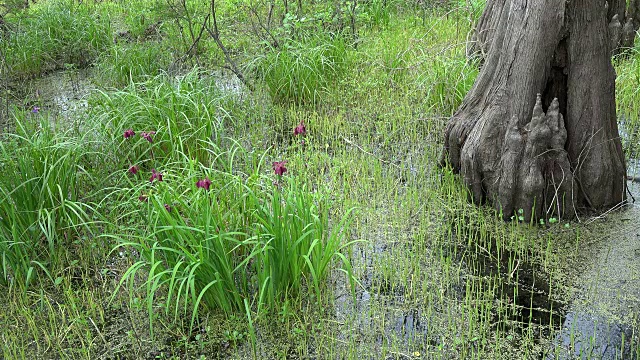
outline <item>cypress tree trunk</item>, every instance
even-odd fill
[[[610,29],[610,38],[614,52],[618,52],[623,49],[633,47],[635,38],[640,27],[640,0],[629,0],[627,6],[627,0],[611,0],[604,3],[607,10],[607,17]],[[493,35],[498,25],[499,14],[508,0],[495,0],[493,1],[488,1],[484,11],[471,38],[467,51],[468,57],[478,57],[483,61],[488,52],[488,48],[493,39]]]
[[[500,210],[506,219],[522,210],[524,219],[571,216],[584,209],[608,209],[626,201],[626,169],[616,121],[615,98],[615,75],[610,58],[614,47],[609,15],[619,15],[621,3],[616,0],[608,7],[604,0],[566,1],[562,0],[529,1],[525,0],[489,0],[479,22],[475,37],[484,54],[484,63],[475,83],[458,110],[449,121],[445,130],[443,163],[449,163],[455,172],[459,172],[477,204],[488,202]]]

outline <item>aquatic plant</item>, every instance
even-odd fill
[[[26,289],[43,277],[54,280],[53,276],[60,266],[64,266],[63,252],[65,247],[85,233],[90,233],[92,224],[89,214],[93,212],[92,207],[82,202],[80,196],[81,158],[89,156],[90,151],[83,143],[82,139],[73,138],[62,132],[54,131],[50,125],[51,118],[43,117],[36,127],[18,120],[16,132],[0,143],[0,284]]]
[[[288,161],[280,161],[278,162],[273,162],[272,167],[274,171],[274,173],[278,176],[282,176],[286,171],[287,173],[287,169],[285,166],[287,162]]]
[[[207,176],[206,178],[199,180],[196,183],[196,187],[198,188],[202,188],[208,191],[209,191],[211,185],[211,181]]]
[[[141,194],[138,200],[149,204],[141,209],[146,229],[134,239],[122,238],[117,248],[133,247],[142,255],[142,259],[133,264],[124,274],[120,286],[125,282],[133,286],[135,277],[144,274],[148,311],[152,311],[158,289],[165,286],[168,293],[164,308],[177,316],[184,305],[189,304],[192,326],[203,304],[211,310],[229,313],[245,312],[247,299],[254,305],[258,314],[279,304],[283,296],[296,294],[305,286],[313,287],[319,297],[333,262],[341,263],[349,277],[351,272],[348,258],[343,254],[353,243],[344,238],[348,228],[350,211],[331,231],[328,225],[328,213],[320,211],[319,206],[327,210],[326,198],[309,192],[292,179],[283,179],[286,186],[280,189],[264,188],[260,185],[263,179],[259,167],[250,170],[248,178],[225,171],[196,170],[192,167],[177,169],[182,174],[180,182],[168,182],[147,195]],[[238,152],[252,156],[241,149],[234,148],[216,153],[218,159],[234,163]],[[274,171],[279,178],[286,170],[284,161],[274,163]],[[205,172],[206,176],[195,181],[196,187],[207,191],[187,191],[200,171]],[[124,192],[141,192],[145,185],[141,184]],[[153,174],[159,182],[163,176],[154,169]]]

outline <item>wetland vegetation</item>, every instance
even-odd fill
[[[358,1],[182,0],[89,1],[43,0],[36,2],[0,0],[0,297],[0,358],[13,359],[559,359],[580,350],[573,332],[562,325],[578,317],[597,318],[616,329],[620,340],[610,358],[640,359],[640,219],[636,203],[601,214],[586,214],[570,221],[555,219],[526,222],[521,209],[507,222],[492,209],[470,204],[468,191],[451,169],[439,167],[445,125],[475,81],[480,65],[466,58],[469,35],[485,4],[483,0],[362,0]],[[615,56],[617,108],[629,176],[637,176],[640,145],[640,44]],[[631,196],[640,199],[638,185],[629,182]]]

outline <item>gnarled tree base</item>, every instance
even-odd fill
[[[483,17],[494,24],[482,69],[472,89],[446,127],[443,161],[459,172],[470,189],[476,203],[490,202],[508,219],[521,209],[526,219],[550,217],[573,216],[581,208],[606,209],[625,201],[626,171],[617,127],[615,107],[615,75],[610,59],[612,48],[607,9],[604,1],[577,1],[555,0],[535,1],[513,0],[489,0]]]

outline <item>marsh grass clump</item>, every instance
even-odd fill
[[[388,26],[391,20],[391,16],[398,5],[396,0],[372,0],[364,2],[361,11],[358,12],[359,22],[371,27],[375,26],[384,27]]]
[[[96,11],[84,5],[66,1],[51,1],[6,18],[9,31],[4,31],[1,45],[10,77],[27,78],[44,74],[51,71],[65,68],[65,64],[72,64],[76,67],[83,68],[89,65],[105,50],[112,44],[112,34],[111,25],[108,13]]]
[[[252,66],[256,67],[258,75],[263,80],[272,99],[278,103],[311,104],[319,102],[323,92],[327,91],[330,86],[343,75],[349,64],[349,47],[344,38],[338,35],[333,37],[325,36],[317,36],[302,40],[291,40],[287,42],[280,48],[273,48],[264,55],[255,60]]]
[[[79,139],[68,136],[63,132],[55,131],[49,124],[50,119],[38,114],[41,118],[37,126],[29,125],[24,119],[17,122],[16,132],[7,136],[0,145],[0,223],[1,283],[26,288],[44,275],[53,280],[52,275],[63,266],[61,262],[65,248],[91,231],[90,214],[94,211],[90,206],[82,202],[82,188],[80,178],[82,171],[82,158],[91,155]]]
[[[97,77],[101,86],[106,87],[110,87],[121,88],[131,83],[139,83],[159,75],[166,70],[171,62],[171,58],[167,49],[163,47],[161,43],[153,42],[147,42],[143,44],[134,43],[111,47],[108,51],[103,52],[97,62],[98,75]]]
[[[424,86],[426,93],[426,102],[433,105],[433,110],[441,114],[452,115],[462,102],[463,98],[472,86],[478,73],[478,68],[474,65],[463,59],[448,59],[445,57],[436,57],[419,77],[419,82]]]
[[[99,92],[90,102],[95,103],[94,114],[106,142],[114,145],[117,150],[117,156],[113,159],[119,168],[127,168],[133,165],[147,164],[153,168],[153,162],[179,158],[182,154],[186,154],[206,164],[212,161],[211,155],[207,150],[207,141],[219,141],[222,137],[225,122],[231,122],[233,118],[227,109],[232,109],[235,101],[227,95],[223,95],[217,87],[215,78],[194,70],[183,76],[173,78],[168,75],[160,75],[141,83],[130,83],[124,90]],[[127,139],[122,135],[129,128],[139,135]]]
[[[118,248],[134,248],[141,254],[141,258],[126,271],[121,281],[136,287],[135,277],[143,270],[147,277],[142,286],[145,293],[150,314],[159,289],[166,286],[165,310],[177,316],[188,308],[192,315],[191,324],[196,320],[201,304],[213,311],[221,311],[227,314],[243,313],[253,309],[260,315],[267,309],[273,309],[291,296],[299,296],[303,288],[314,289],[317,301],[321,301],[321,291],[334,263],[340,263],[352,282],[348,250],[351,244],[345,237],[349,217],[348,213],[333,229],[329,229],[326,199],[316,193],[311,193],[294,179],[283,175],[284,171],[276,171],[276,182],[260,174],[260,160],[249,162],[256,165],[238,173],[232,171],[236,159],[242,156],[255,156],[236,147],[225,150],[218,149],[212,143],[210,148],[218,162],[226,162],[227,166],[216,166],[212,169],[185,160],[183,167],[173,163],[163,177],[154,179],[153,174],[150,181],[143,180],[120,193],[124,209],[138,208],[145,225],[132,238],[120,238]]]
[[[640,143],[640,118],[638,115],[640,112],[640,91],[638,85],[640,82],[640,44],[617,56],[614,60],[617,75],[616,86],[616,97],[617,109],[621,124],[621,134],[623,147],[628,156],[632,158],[637,158],[640,156],[638,144]]]

